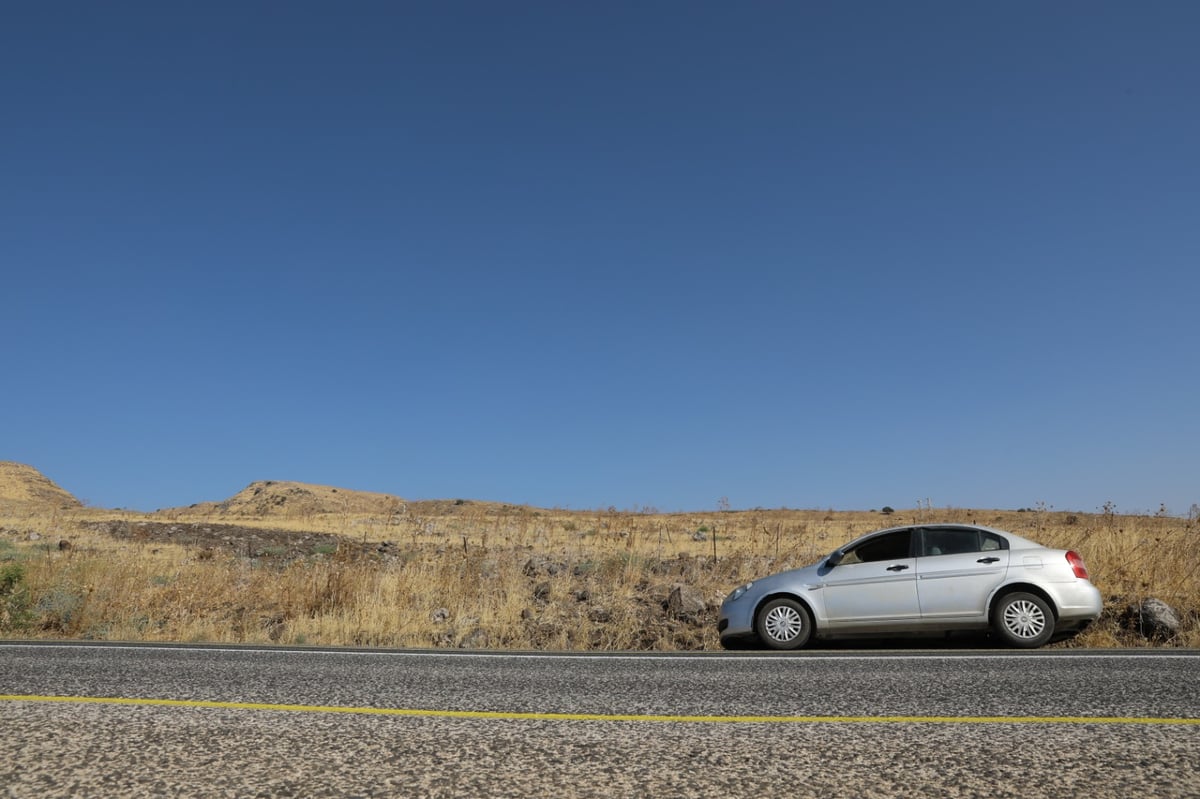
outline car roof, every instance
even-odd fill
[[[920,528],[941,528],[974,529],[999,535],[1007,539],[1014,548],[1038,548],[1045,549],[1045,546],[1009,531],[984,525],[969,523],[941,522],[921,523],[905,524],[873,531],[865,534],[843,545],[840,549],[845,549],[858,542],[877,535]]]

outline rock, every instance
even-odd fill
[[[270,640],[274,643],[278,643],[281,639],[286,629],[286,617],[282,614],[276,614],[262,619],[262,627],[267,633]]]
[[[1157,598],[1151,598],[1126,609],[1123,620],[1126,626],[1137,631],[1142,635],[1148,638],[1164,639],[1173,637],[1178,633],[1181,625],[1179,615],[1173,608]]]
[[[643,581],[637,586],[639,591],[643,594],[646,601],[650,604],[664,610],[668,609],[668,599],[680,584],[678,583],[657,583],[647,584]]]
[[[707,606],[705,599],[697,590],[685,585],[678,585],[671,592],[666,601],[666,610],[671,617],[680,618],[694,617],[704,612]]]
[[[435,610],[431,613],[431,621],[436,624],[441,624],[449,620],[450,613],[448,609],[443,607]]]
[[[533,556],[526,561],[522,570],[524,575],[528,577],[547,576],[555,576],[562,572],[565,568],[565,564],[553,561],[542,556]]]
[[[489,637],[486,631],[480,628],[474,628],[464,636],[459,643],[458,648],[463,649],[484,649],[488,648],[489,642]]]
[[[539,602],[545,602],[549,599],[552,589],[552,585],[548,582],[543,582],[536,586],[533,592],[533,598]]]

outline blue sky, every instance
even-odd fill
[[[0,459],[29,463],[93,505],[147,510],[227,497],[255,479],[295,480],[423,498],[459,497],[575,508],[713,509],[724,496],[732,507],[951,507],[1158,510],[1182,514],[1199,501],[1200,295],[1200,7],[1193,3],[574,3],[50,2],[8,4],[0,31],[0,143]]]

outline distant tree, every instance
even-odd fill
[[[893,508],[889,506],[884,506],[880,512],[884,515],[890,515],[895,512]]]

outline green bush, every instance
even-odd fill
[[[29,589],[25,584],[25,569],[20,563],[10,562],[0,567],[0,630],[23,630],[31,624],[33,616],[30,610],[31,601]]]

